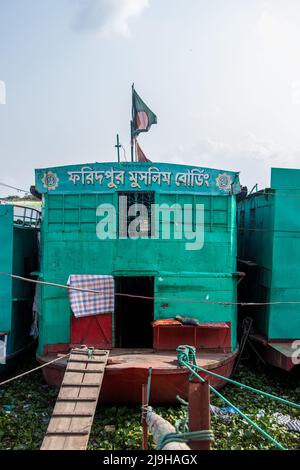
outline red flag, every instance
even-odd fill
[[[145,155],[138,142],[136,138],[135,140],[136,146],[136,158],[138,162],[151,162]]]

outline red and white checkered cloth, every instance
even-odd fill
[[[68,281],[68,285],[72,287],[91,290],[99,292],[100,293],[86,292],[69,289],[70,306],[75,317],[80,317],[111,313],[114,311],[114,280],[113,276],[107,275],[70,275]]]

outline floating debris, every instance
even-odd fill
[[[105,432],[110,433],[114,433],[116,431],[116,427],[113,425],[106,425],[104,428]]]

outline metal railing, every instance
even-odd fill
[[[41,221],[41,212],[38,210],[34,208],[30,207],[15,205],[14,208],[14,215],[13,217],[14,225],[25,227],[30,227],[39,228]]]

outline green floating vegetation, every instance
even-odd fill
[[[39,371],[22,379],[15,381],[0,389],[0,450],[14,450],[39,449],[48,425],[56,399],[58,391],[49,387],[44,383],[41,372]],[[140,449],[142,436],[140,407],[98,406],[90,438],[88,449],[93,450],[127,450]],[[269,433],[285,447],[289,449],[294,449],[300,447],[300,434],[288,431],[276,423],[272,415],[277,412],[300,418],[300,412],[262,396],[256,395],[228,384],[222,391],[225,396]],[[212,416],[212,427],[215,437],[213,449],[218,450],[248,450],[275,449],[274,445],[265,439],[253,429],[237,415],[232,415],[231,420],[226,422],[219,417]],[[235,379],[254,387],[296,402],[300,402],[300,373],[296,370],[288,374],[271,367],[241,367]],[[155,411],[174,424],[185,415],[182,407],[155,407]],[[212,396],[212,404],[221,407],[225,404],[219,399]],[[31,368],[36,364],[32,361],[27,363],[21,368],[25,371]],[[154,446],[150,436],[150,447]]]

